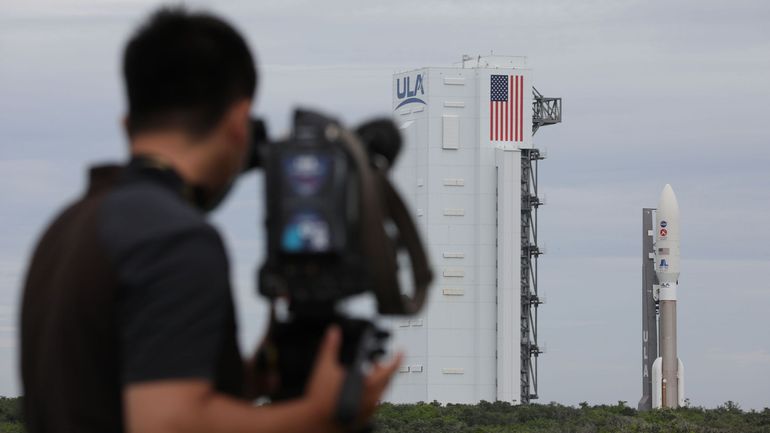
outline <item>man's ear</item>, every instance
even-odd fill
[[[243,99],[233,104],[227,115],[226,122],[226,131],[229,141],[241,145],[245,145],[248,143],[249,135],[249,120],[251,108],[251,99]]]

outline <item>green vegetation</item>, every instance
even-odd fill
[[[443,406],[435,402],[407,405],[383,404],[377,415],[377,432],[382,433],[501,433],[505,432],[530,433],[730,433],[770,433],[770,409],[766,408],[762,411],[742,411],[736,403],[728,402],[715,409],[708,409],[688,407],[672,410],[641,412],[627,406],[626,402],[621,401],[616,405],[589,406],[586,402],[576,408],[553,403],[545,405],[534,404],[518,406],[500,402],[482,402],[476,405],[451,404]]]
[[[23,424],[23,420],[21,412],[22,401],[22,397],[10,398],[0,397],[0,433],[24,433],[25,431]]]
[[[622,401],[615,405],[590,406],[585,402],[576,407],[565,406],[554,403],[543,405],[534,404],[518,406],[500,402],[483,402],[476,405],[451,404],[443,406],[435,402],[406,405],[382,404],[376,417],[378,433],[536,433],[770,433],[770,407],[760,411],[743,411],[736,403],[729,401],[715,409],[708,409],[688,407],[673,410],[638,412]],[[0,433],[24,433],[21,412],[22,397],[12,398],[0,397]]]

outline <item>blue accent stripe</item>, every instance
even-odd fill
[[[421,103],[427,105],[426,102],[418,98],[412,97],[413,98],[408,98],[400,103],[397,107],[394,108],[394,110],[399,108],[403,106],[404,105],[411,103]]]

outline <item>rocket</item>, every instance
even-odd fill
[[[657,209],[654,230],[654,270],[659,282],[658,300],[660,309],[659,328],[659,340],[660,356],[652,363],[652,408],[675,408],[684,404],[684,367],[677,354],[677,293],[680,271],[680,218],[678,202],[671,186],[667,184],[662,191]]]

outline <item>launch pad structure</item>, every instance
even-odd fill
[[[392,177],[414,215],[437,277],[426,310],[417,317],[393,321],[393,346],[405,348],[406,359],[385,400],[397,403],[436,401],[443,403],[474,403],[482,400],[527,403],[538,398],[538,358],[542,351],[538,342],[538,308],[543,302],[538,292],[538,259],[543,252],[538,243],[538,209],[543,204],[538,192],[538,164],[545,156],[533,145],[532,137],[540,127],[561,123],[561,98],[546,98],[532,86],[533,77],[524,57],[465,57],[457,67],[424,68],[393,75],[393,115],[405,142]]]
[[[538,320],[538,308],[543,302],[538,293],[538,257],[542,254],[538,241],[537,210],[543,203],[538,192],[538,162],[546,157],[537,149],[521,149],[522,176],[521,233],[521,341],[520,402],[525,403],[538,398],[538,357],[542,352],[538,342],[537,324]],[[561,98],[546,98],[532,86],[533,100],[532,135],[542,126],[553,125],[561,122]]]
[[[642,397],[638,404],[638,410],[652,410],[653,383],[652,378],[652,364],[658,357],[658,338],[657,325],[658,307],[657,296],[654,291],[659,284],[654,269],[653,224],[653,214],[654,208],[643,208],[642,213],[642,370]]]

